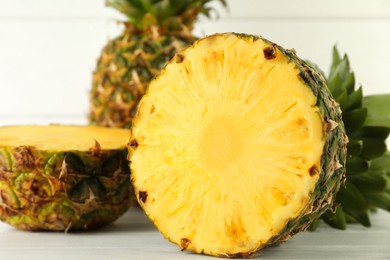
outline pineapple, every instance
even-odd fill
[[[213,35],[200,40],[177,54],[151,83],[140,103],[132,124],[129,152],[132,181],[138,201],[144,211],[166,238],[184,250],[224,257],[247,257],[266,246],[284,241],[296,233],[306,229],[327,210],[331,208],[335,195],[345,178],[345,165],[347,140],[338,104],[332,98],[322,75],[295,55],[295,51],[287,50],[261,37],[242,34],[227,33]]]
[[[144,94],[148,83],[173,56],[177,51],[192,43],[195,39],[191,32],[199,13],[209,16],[210,9],[206,5],[213,0],[107,0],[107,5],[115,8],[127,16],[128,21],[124,22],[124,29],[121,35],[110,41],[103,49],[93,73],[92,86],[90,93],[90,109],[89,118],[90,124],[109,127],[117,127],[130,128],[132,119],[139,101]],[[224,0],[219,0],[222,4],[226,4]]]
[[[41,230],[53,230],[57,231],[80,230],[96,228],[107,224],[115,220],[127,210],[131,202],[132,188],[130,183],[126,144],[129,136],[128,130],[97,127],[65,126],[51,125],[53,126],[10,126],[0,128],[0,219],[5,222],[19,229],[32,231]]]

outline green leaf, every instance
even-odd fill
[[[361,140],[353,140],[353,139],[349,141],[347,145],[348,158],[353,158],[351,157],[356,156],[360,155],[361,151],[362,151],[363,143]]]
[[[360,174],[367,172],[369,168],[369,164],[368,161],[360,157],[353,157],[349,159],[348,159],[346,163],[346,170],[347,176],[350,176]]]
[[[340,80],[344,81],[348,76],[348,75],[350,72],[349,63],[348,59],[344,56],[344,57],[338,64],[335,68],[332,74],[331,72],[329,75],[330,82],[331,81],[336,77],[340,77]],[[341,85],[338,87],[340,88],[343,86]]]
[[[355,212],[360,212],[362,213],[367,211],[368,210],[368,206],[366,201],[364,197],[358,188],[352,183],[347,179],[345,186],[346,187],[342,187],[337,195],[337,201],[342,205],[343,209],[344,210],[350,212],[348,213]]]
[[[366,227],[370,227],[371,225],[368,213],[368,211],[363,212],[350,210],[345,209],[345,213],[347,214],[359,223]],[[355,222],[354,220],[353,222]]]
[[[335,74],[335,70],[336,72],[337,67],[341,61],[339,52],[338,51],[336,44],[333,48],[332,63],[330,70],[329,77],[330,78],[332,78]]]
[[[330,91],[333,97],[336,97],[341,94],[342,90],[341,88],[342,82],[342,81],[339,75],[337,74],[332,77],[328,77],[328,81],[327,84]]]
[[[359,139],[360,138],[366,138],[366,137],[370,138],[374,138],[384,140],[388,137],[390,132],[390,128],[384,127],[364,126],[363,128],[359,129],[359,131],[358,132],[354,134],[354,137]]]
[[[348,94],[351,94],[354,90],[355,82],[355,78],[354,73],[348,73],[343,81],[342,85],[342,89],[343,89],[347,90]]]
[[[345,215],[341,206],[338,206],[335,212],[333,213],[330,211],[329,210],[324,213],[321,218],[323,219],[325,223],[326,223],[332,227],[343,230],[345,230],[347,226]]]
[[[362,105],[363,95],[362,91],[362,87],[359,87],[358,90],[357,90],[353,92],[349,95],[347,104],[345,108],[346,111],[357,109],[361,107]],[[344,111],[343,109],[342,111]]]
[[[161,25],[168,19],[175,18],[185,24],[189,21],[192,23],[196,18],[196,12],[209,16],[210,10],[214,10],[206,4],[215,0],[106,0],[106,6],[108,6],[116,9],[120,12],[127,16],[129,22],[139,29],[145,28],[154,23],[151,23],[152,20]],[[225,0],[219,0],[223,7],[227,8],[227,4]],[[149,17],[146,20],[145,17]]]
[[[152,14],[156,16],[160,21],[168,18],[174,15],[174,13],[172,13],[172,9],[170,9],[169,0],[163,0],[152,5]]]
[[[390,212],[390,194],[388,191],[387,193],[383,192],[381,193],[372,193],[367,195],[367,199],[369,203],[374,205],[385,210]]]
[[[347,223],[358,224],[360,223],[356,220],[356,219],[346,212],[344,212],[344,213]]]
[[[363,108],[356,109],[343,114],[343,119],[347,134],[349,136],[351,135],[361,128],[364,124],[366,120],[367,114],[367,108],[363,107]]]
[[[319,225],[320,222],[318,218],[317,220],[313,221],[311,225],[310,225],[308,229],[309,231],[313,231],[316,230]]]
[[[387,150],[386,144],[384,140],[372,138],[364,138],[362,139],[363,143],[363,147],[362,151],[361,156],[369,160],[382,156]]]
[[[348,95],[347,90],[342,91],[337,97],[335,97],[336,102],[339,104],[342,111],[345,111],[345,109],[348,103]]]
[[[365,126],[381,126],[390,128],[390,94],[385,94],[381,95],[375,95],[365,96],[363,99],[363,106],[367,108],[368,109],[367,118],[366,123],[365,121]]]
[[[387,183],[385,178],[379,174],[373,174],[368,172],[360,175],[351,176],[349,179],[362,193],[373,192],[381,192],[385,190]]]
[[[383,172],[390,173],[390,152],[388,152],[383,155],[382,156],[371,161],[371,164],[369,170],[371,172]]]

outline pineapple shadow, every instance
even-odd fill
[[[87,231],[77,232],[71,232],[77,234],[92,234],[97,235],[100,233],[111,233],[130,232],[128,233],[135,232],[151,232],[157,230],[153,224],[142,211],[139,207],[133,207],[116,221],[106,226],[100,228]]]

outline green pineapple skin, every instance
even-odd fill
[[[108,224],[114,221],[128,209],[132,202],[132,189],[129,179],[129,170],[126,159],[127,151],[100,150],[98,146],[89,152],[69,151],[64,152],[42,151],[30,146],[21,146],[19,147],[0,147],[0,219],[18,229],[32,231],[48,230],[53,231],[65,231],[94,229]]]
[[[108,127],[127,128],[131,128],[131,121],[135,113],[138,102],[144,94],[147,86],[150,81],[171,58],[181,49],[194,41],[195,37],[185,31],[159,33],[158,31],[140,31],[130,24],[125,24],[125,29],[123,34],[112,40],[105,46],[97,63],[96,68],[93,73],[92,86],[90,93],[90,106],[89,121],[91,125],[95,125]]]

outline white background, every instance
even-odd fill
[[[34,124],[57,123],[85,123],[88,112],[88,95],[91,85],[91,75],[100,52],[105,43],[120,32],[121,28],[117,21],[124,19],[119,13],[104,6],[104,0],[0,0],[0,125],[33,123]],[[202,17],[196,25],[195,33],[198,37],[218,32],[234,31],[261,35],[287,48],[294,48],[302,58],[309,59],[319,64],[322,69],[327,72],[330,64],[332,45],[337,44],[341,52],[348,52],[358,83],[363,84],[365,94],[390,92],[390,1],[383,0],[228,0],[229,12],[222,9],[220,4],[215,1],[214,5],[220,14],[220,20],[214,19],[210,21]]]

